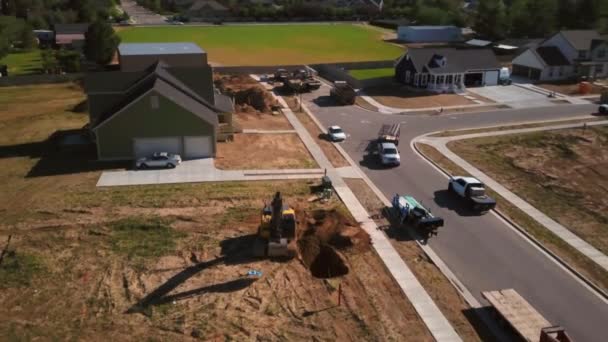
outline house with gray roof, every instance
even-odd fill
[[[189,43],[171,43],[167,44],[122,44],[119,48],[121,71],[89,73],[85,79],[85,90],[88,96],[89,114],[89,127],[97,145],[98,159],[103,160],[129,160],[159,152],[178,153],[185,159],[194,158],[214,157],[216,150],[216,141],[225,139],[232,133],[232,122],[233,104],[231,99],[221,94],[214,88],[211,68],[207,63],[206,55],[201,48],[196,49]]]
[[[592,30],[566,30],[559,32],[522,52],[513,59],[513,74],[523,76],[533,80],[544,81],[560,80],[584,77],[589,78],[600,78],[608,76],[608,40],[596,31]]]
[[[406,53],[397,60],[395,68],[395,78],[400,82],[418,88],[425,88],[432,91],[443,92],[461,92],[467,87],[494,85],[498,84],[500,65],[491,49],[455,48],[446,48],[426,47],[424,48],[409,48]]]

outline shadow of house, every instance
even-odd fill
[[[27,157],[31,159],[39,159],[35,165],[29,170],[25,177],[36,177],[62,175],[105,170],[119,168],[125,168],[130,166],[130,162],[122,162],[102,163],[97,160],[95,146],[88,138],[86,129],[74,129],[72,130],[63,130],[57,131],[43,141],[21,144],[0,146],[0,159],[6,158],[23,157]]]

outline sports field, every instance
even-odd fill
[[[208,27],[192,26],[136,27],[117,31],[123,42],[195,42],[208,52],[209,60],[217,65],[274,65],[326,63],[396,59],[402,52],[401,48],[382,41],[382,32],[359,25],[341,24],[330,25],[320,24],[318,25],[265,25]]]

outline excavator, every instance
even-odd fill
[[[295,210],[284,203],[280,192],[276,192],[270,205],[265,204],[261,212],[261,222],[258,231],[258,236],[254,253],[257,256],[274,257],[295,257],[295,250],[289,243],[295,239],[297,223]]]

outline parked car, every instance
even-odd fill
[[[344,131],[339,126],[333,125],[335,126],[330,126],[328,129],[328,136],[330,140],[334,142],[343,141],[346,139],[346,135]]]
[[[608,104],[601,104],[598,109],[598,112],[601,114],[608,114]]]
[[[455,176],[456,177],[451,177],[448,186],[448,192],[456,194],[460,198],[466,201],[471,208],[472,209],[479,212],[486,212],[495,208],[496,204],[495,200],[486,194],[485,185],[475,178],[471,177]]]
[[[159,152],[147,157],[139,158],[136,162],[136,168],[140,169],[155,168],[174,168],[182,162],[180,155],[176,154],[172,154],[165,152]]]
[[[377,146],[381,164],[385,166],[400,166],[400,156],[397,147],[394,143],[380,142]]]

